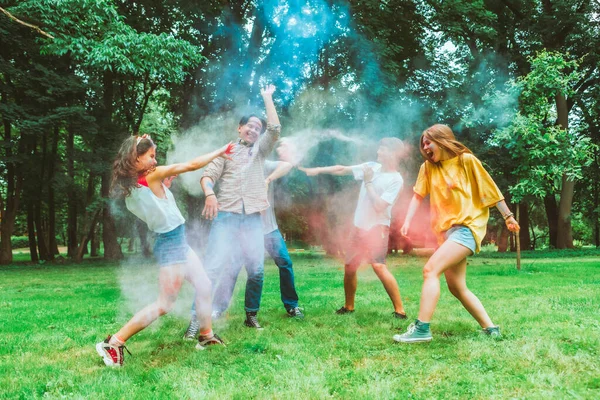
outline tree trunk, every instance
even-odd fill
[[[23,171],[20,164],[13,162],[6,162],[6,201],[2,202],[4,206],[0,209],[0,265],[10,264],[13,259],[12,253],[11,238],[14,228],[15,219],[18,211],[23,181]],[[12,124],[7,119],[3,119],[4,135],[5,143],[10,144],[12,140],[11,135]],[[18,153],[21,154],[25,151],[22,137],[19,141],[19,146]],[[7,159],[12,158],[12,150],[10,146],[6,146],[6,153]]]
[[[518,222],[521,228],[519,234],[520,248],[524,250],[531,250],[531,246],[530,231],[529,227],[530,225],[528,209],[527,203],[520,203],[516,206],[519,208],[519,220]]]
[[[594,163],[592,168],[594,168],[593,181],[592,188],[593,186],[593,211],[591,212],[592,218],[594,222],[594,243],[596,247],[600,247],[600,185],[598,181],[600,177],[598,173],[600,170],[600,166],[598,150],[596,147],[594,150]],[[600,136],[597,131],[592,135],[595,139],[595,143],[598,143],[598,139]]]
[[[136,218],[135,227],[135,232],[133,232],[133,238],[135,238],[135,233],[137,232],[140,238],[141,248],[142,253],[145,258],[150,258],[152,255],[152,251],[149,244],[148,239],[148,234],[149,230],[147,224],[141,220]]]
[[[94,234],[93,228],[89,234],[90,229],[89,225],[85,225],[92,223],[95,214],[92,216],[89,215],[88,208],[92,202],[94,195],[95,189],[94,182],[95,178],[94,174],[90,172],[88,179],[86,195],[85,211],[83,220],[84,226],[82,237],[83,242],[80,243],[76,252],[76,258],[81,259],[79,255],[81,249],[81,257],[86,254],[88,254],[88,244],[90,240]],[[95,222],[94,225],[95,228]]]
[[[42,159],[39,174],[37,191],[33,209],[34,215],[34,222],[36,229],[36,234],[40,260],[41,259],[47,261],[53,260],[53,255],[50,254],[47,244],[46,232],[42,223],[42,204],[43,184],[45,180],[45,174],[47,158],[47,132],[44,132],[42,139],[42,143],[41,147],[42,151]],[[31,144],[33,147],[33,154],[35,155],[36,142],[34,138]]]
[[[56,215],[54,193],[54,179],[57,157],[59,134],[59,127],[55,125],[54,130],[50,156],[49,160],[48,187],[48,238],[49,252],[51,256],[60,255],[56,240]]]
[[[69,127],[66,146],[66,151],[67,173],[69,182],[68,185],[67,220],[67,239],[68,257],[75,258],[77,254],[77,203],[75,178],[74,159],[74,131],[73,126]]]
[[[516,262],[517,270],[521,270],[521,246],[520,235],[514,235],[516,244]],[[521,221],[520,214],[520,207],[516,207],[516,214],[515,219],[519,222]]]
[[[562,184],[560,200],[558,210],[557,233],[557,241],[556,246],[558,249],[573,248],[573,242],[571,222],[571,214],[573,198],[574,194],[575,182],[567,179],[566,175],[562,176]],[[562,94],[558,94],[555,98],[556,102],[558,118],[557,122],[564,130],[568,131],[568,109],[566,97]]]
[[[530,225],[531,237],[532,238],[531,247],[532,250],[536,250],[537,237],[536,236],[533,225]]]
[[[102,197],[105,201],[102,214],[102,238],[104,246],[104,258],[108,260],[121,260],[123,257],[122,251],[117,239],[116,225],[113,217],[110,212],[109,196],[110,186],[110,171],[105,171],[102,176],[101,191]]]
[[[30,258],[32,262],[37,263],[40,261],[38,256],[36,239],[34,223],[34,215],[33,202],[29,201],[27,204],[27,225],[29,244],[30,254]]]
[[[33,223],[34,221],[36,235],[39,254],[40,259],[47,261],[50,261],[52,258],[48,250],[47,243],[45,237],[45,232],[42,225],[41,209],[41,200],[36,200],[33,206]]]
[[[95,224],[90,231],[89,237],[88,239],[90,243],[90,257],[98,257],[99,255],[100,243],[97,231],[96,230],[97,228]]]
[[[594,180],[593,187],[594,192],[593,195],[593,210],[592,214],[594,222],[594,243],[596,247],[600,247],[600,217],[599,213],[600,207],[599,185],[597,180]],[[597,150],[594,151],[597,152]]]
[[[510,233],[506,227],[507,226],[502,225],[500,229],[500,233],[497,239],[498,252],[502,253],[507,252],[507,251],[509,247],[509,233]]]
[[[133,234],[133,236],[129,238],[129,242],[127,250],[129,253],[133,253],[135,250],[135,234]]]
[[[101,178],[101,195],[104,201],[102,215],[102,238],[104,245],[104,258],[108,260],[119,260],[123,258],[122,252],[118,242],[115,222],[110,212],[110,187],[111,175],[110,162],[103,172]],[[103,77],[103,86],[104,90],[103,99],[103,106],[102,127],[108,132],[114,132],[114,127],[112,123],[113,105],[114,90],[113,83],[113,74],[109,71],[105,71]],[[102,146],[105,152],[113,147],[110,142],[114,134],[102,138],[105,146]]]
[[[544,199],[545,210],[547,218],[548,223],[549,235],[549,244],[551,248],[557,248],[557,235],[558,213],[558,206],[554,195],[549,193]]]
[[[102,208],[98,208],[94,214],[92,220],[91,218],[90,224],[84,234],[80,241],[80,244],[77,251],[76,258],[76,262],[81,262],[84,254],[84,249],[86,249],[89,239],[93,234],[96,225],[102,213]]]
[[[573,242],[571,222],[571,212],[574,193],[575,182],[572,180],[568,180],[566,176],[562,176],[562,182],[561,197],[558,210],[557,233],[557,241],[556,248],[561,249],[570,248],[574,247]]]

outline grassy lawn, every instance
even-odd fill
[[[156,269],[132,259],[120,266],[97,261],[74,265],[16,265],[0,268],[0,398],[214,398],[225,399],[260,398],[419,398],[600,398],[600,257],[596,252],[580,257],[576,255],[524,258],[522,272],[515,271],[512,258],[481,255],[469,260],[469,287],[479,296],[494,321],[502,327],[503,339],[496,341],[480,335],[478,325],[444,287],[432,326],[434,340],[427,344],[400,345],[392,343],[392,335],[409,323],[391,320],[391,303],[373,272],[366,268],[360,273],[356,312],[348,316],[334,316],[334,310],[343,304],[342,269],[338,261],[308,254],[294,256],[297,285],[307,319],[298,321],[287,318],[280,301],[276,266],[268,262],[260,319],[265,331],[257,332],[243,327],[243,288],[239,284],[228,316],[215,324],[215,330],[229,345],[195,352],[194,343],[181,340],[188,321],[187,312],[193,295],[187,284],[175,311],[127,342],[133,357],[126,354],[124,369],[107,369],[95,352],[94,344],[119,328],[140,306],[154,297],[156,288]],[[397,277],[410,320],[417,316],[423,258],[395,256],[388,260],[393,274]]]

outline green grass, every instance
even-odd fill
[[[502,326],[503,340],[496,341],[480,335],[478,325],[444,287],[432,326],[434,341],[428,344],[402,345],[393,343],[391,336],[409,323],[391,320],[391,304],[373,272],[366,268],[360,272],[356,314],[337,316],[332,312],[343,304],[342,271],[340,262],[309,253],[295,256],[296,281],[307,319],[298,321],[287,318],[280,302],[276,266],[268,263],[260,320],[266,328],[261,333],[243,327],[243,285],[238,285],[229,316],[215,325],[215,329],[228,343],[227,347],[195,352],[193,343],[180,340],[188,321],[186,315],[193,294],[187,284],[175,311],[128,341],[133,356],[127,356],[124,369],[106,369],[95,351],[94,344],[118,329],[141,304],[153,297],[156,289],[156,268],[131,261],[120,266],[94,261],[76,265],[14,265],[0,268],[0,398],[190,398],[240,399],[251,398],[303,399],[310,398],[587,398],[600,398],[600,256],[524,258],[521,272],[514,270],[514,260],[479,255],[469,261],[469,285],[485,305],[493,320]],[[389,261],[390,268],[397,277],[410,319],[417,316],[423,258],[393,256]]]

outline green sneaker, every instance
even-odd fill
[[[501,336],[499,326],[491,326],[493,327],[489,327],[482,329],[482,333],[491,337],[496,338],[500,338]]]
[[[431,342],[432,338],[431,332],[429,328],[424,330],[416,325],[416,323],[411,323],[408,327],[406,332],[402,334],[394,335],[393,340],[397,342],[404,343]]]

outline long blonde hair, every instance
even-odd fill
[[[433,164],[427,155],[423,147],[423,139],[425,138],[437,144],[441,148],[448,152],[452,157],[459,156],[466,153],[473,154],[472,151],[459,141],[457,141],[453,132],[449,126],[442,124],[436,124],[423,131],[420,138],[419,149],[424,159]]]
[[[115,197],[126,197],[130,195],[132,189],[138,186],[137,182],[139,173],[136,167],[137,158],[156,146],[149,136],[143,135],[145,137],[131,136],[123,142],[113,163],[113,171],[111,187],[111,195]]]

